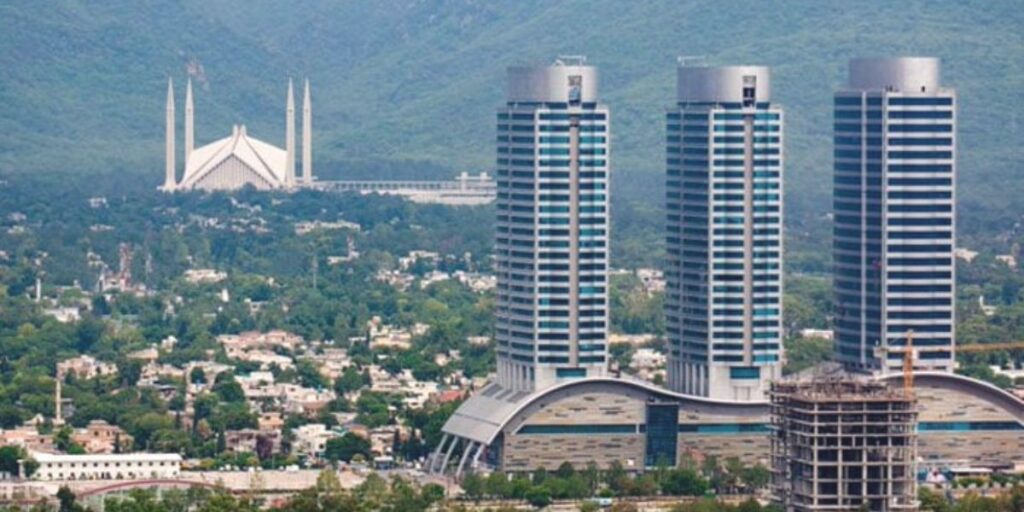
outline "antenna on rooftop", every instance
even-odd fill
[[[587,57],[584,55],[559,55],[555,60],[554,65],[559,66],[582,66],[586,65]]]
[[[681,55],[677,57],[677,62],[680,67],[700,67],[707,66],[707,58],[703,55]]]

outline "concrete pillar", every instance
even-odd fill
[[[437,462],[440,458],[441,453],[445,444],[449,440],[449,435],[445,433],[442,438],[429,461],[428,473],[433,473]]]
[[[446,470],[451,456],[456,446],[459,442],[460,438],[454,437],[446,453],[439,470],[442,474]]]
[[[456,479],[460,478],[464,467],[468,459],[470,454],[473,450],[478,444],[472,441],[468,441],[468,445],[466,446],[460,459],[460,461],[456,471],[454,475]]]

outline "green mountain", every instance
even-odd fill
[[[1010,226],[1023,210],[1014,193],[1022,189],[1024,98],[1024,11],[1014,0],[856,1],[617,1],[350,0],[346,2],[246,0],[8,0],[0,10],[0,173],[126,171],[155,185],[161,181],[164,92],[168,75],[176,79],[180,114],[186,73],[195,79],[198,143],[227,135],[232,123],[245,122],[253,135],[274,142],[283,140],[285,78],[309,76],[313,85],[317,174],[332,177],[488,170],[493,159],[494,107],[502,102],[505,67],[510,64],[547,62],[559,54],[584,54],[602,70],[602,95],[613,109],[614,161],[620,178],[640,172],[652,186],[630,192],[661,198],[652,175],[662,171],[664,110],[673,100],[676,55],[703,55],[709,63],[763,63],[774,67],[774,95],[787,109],[787,189],[791,220],[812,219],[829,210],[831,94],[843,82],[848,57],[880,55],[934,55],[943,58],[944,81],[960,93],[960,189],[965,225]]]

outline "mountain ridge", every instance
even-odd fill
[[[196,91],[197,145],[223,136],[234,123],[246,123],[254,136],[279,145],[283,139],[284,93],[287,77],[311,77],[314,103],[314,146],[318,172],[331,177],[375,175],[375,161],[393,167],[427,165],[436,173],[488,170],[493,162],[494,110],[502,101],[506,65],[549,62],[558,54],[581,53],[601,69],[601,92],[613,114],[613,162],[620,178],[633,172],[659,173],[663,165],[664,110],[673,102],[675,55],[705,55],[709,64],[753,63],[773,66],[774,97],[787,111],[787,209],[806,220],[829,211],[831,95],[844,79],[847,59],[859,56],[916,54],[942,57],[945,84],[960,90],[960,197],[964,206],[1019,215],[1024,209],[1009,192],[1020,187],[1024,76],[1024,16],[1012,1],[844,2],[787,1],[772,3],[563,1],[484,2],[468,0],[357,1],[336,3],[299,0],[285,5],[267,0],[166,0],[89,2],[58,0],[47,5],[18,0],[0,7],[5,30],[0,35],[0,65],[9,70],[0,81],[0,173],[125,171],[158,184],[162,177],[163,93],[167,76],[175,78],[180,113],[187,66],[198,64],[207,75]]]

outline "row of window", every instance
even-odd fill
[[[953,106],[953,97],[922,97],[904,96],[902,97],[889,97],[888,105],[896,106]],[[859,96],[836,96],[834,100],[836,105],[847,106],[852,106],[861,105],[862,101],[871,106],[880,106],[882,103],[882,98],[877,96],[867,96],[863,98]]]
[[[952,110],[930,110],[926,111],[904,110],[890,110],[888,113],[888,119],[913,119],[917,120],[950,119],[954,118]],[[865,118],[870,120],[883,118],[881,110],[869,110],[843,109],[834,111],[834,119],[839,120],[861,119]]]

